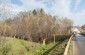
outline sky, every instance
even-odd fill
[[[14,15],[17,13],[21,12],[19,11],[23,11],[27,10],[27,11],[35,9],[43,8],[46,13],[57,16],[63,17],[67,17],[73,20],[74,21],[74,25],[81,25],[85,24],[85,0],[0,0],[0,9],[4,10],[5,10],[6,13],[10,13]],[[4,14],[1,10],[0,13],[3,13]],[[2,7],[6,7],[3,9],[2,8]]]

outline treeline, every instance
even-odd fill
[[[45,38],[49,38],[50,39],[53,33],[54,34],[71,34],[71,31],[70,30],[73,24],[73,21],[70,19],[62,17],[54,16],[47,14],[42,10],[44,9],[39,9],[41,10],[35,10],[28,12],[29,11],[21,12],[13,19],[14,18],[10,19],[12,18],[6,19],[0,22],[0,35],[4,36],[13,37],[24,39],[31,41],[40,42]]]
[[[82,28],[80,29],[85,30],[85,24],[80,27]]]

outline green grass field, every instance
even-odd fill
[[[51,48],[53,48],[51,47],[58,43],[57,41],[54,45],[54,43],[50,43],[44,46],[45,45],[33,42],[22,40],[14,38],[8,37],[7,36],[5,40],[7,41],[4,41],[3,47],[0,47],[0,55],[42,55],[43,53]],[[3,42],[2,41],[2,43],[3,43]],[[62,44],[61,43],[61,45],[62,45]],[[64,50],[64,49],[63,48],[63,50]],[[52,52],[53,52],[53,51],[52,50]],[[56,51],[55,50],[55,52],[56,52]],[[51,54],[52,54],[52,53],[51,52]]]
[[[34,43],[36,42],[31,42],[27,41],[14,38],[7,37],[5,42],[3,43],[5,43],[1,49],[0,47],[0,53],[1,53],[0,55],[2,55],[2,54],[4,55],[5,55],[5,54],[2,53],[7,52],[5,51],[9,51],[6,53],[6,55],[39,55],[43,53],[44,51],[48,49],[55,44],[53,43],[51,43],[45,46],[42,45],[44,44]],[[10,50],[8,50],[8,49],[9,49]]]

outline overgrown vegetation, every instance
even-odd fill
[[[14,38],[6,37],[7,39],[3,47],[1,48],[0,49],[0,55],[42,55],[43,53],[44,52],[50,48],[55,44],[53,43],[52,42],[48,44],[43,46],[43,44],[41,44],[33,42],[22,40]]]
[[[55,34],[71,34],[71,31],[70,30],[73,24],[72,20],[71,20],[67,18],[63,18],[52,16],[48,14],[47,14],[42,10],[44,9],[39,9],[41,10],[34,10],[30,12],[21,12],[13,19],[14,18],[10,19],[12,18],[6,19],[5,20],[0,22],[0,34],[3,36],[9,36],[18,38],[27,40],[37,42],[42,42],[43,40],[43,39],[47,38],[45,39],[51,40],[51,39],[54,33]]]
[[[53,55],[55,52],[57,54],[63,53],[65,47],[65,45],[67,43],[67,40],[65,40],[60,42],[56,42],[56,43],[54,43],[52,42],[46,45],[40,44],[39,43],[34,43],[35,42],[25,41],[25,40],[20,40],[21,39],[11,38],[11,37],[6,37],[7,39],[4,45],[2,48],[0,48],[0,55],[43,55],[43,53],[45,53],[47,50],[49,53],[46,53],[46,55]],[[49,52],[49,49],[52,49],[51,51]],[[53,50],[56,49],[57,51]],[[54,45],[55,47],[53,48]],[[56,45],[56,46],[55,45]],[[53,48],[53,49],[52,48]],[[59,50],[59,51],[58,50]],[[61,54],[62,55],[62,54]]]
[[[9,51],[10,53],[11,47],[12,46],[8,45],[4,46],[6,45],[4,45],[0,50],[0,55],[8,55]]]
[[[85,36],[85,32],[81,32],[83,33],[79,33],[84,36]]]
[[[81,29],[85,31],[85,24],[81,26]]]
[[[40,9],[40,10],[34,10],[29,12],[29,11],[21,12],[19,14],[17,14],[17,16],[14,17],[14,18],[8,18],[0,21],[0,40],[3,40],[3,41],[0,41],[0,53],[1,55],[43,55],[44,52],[53,47],[54,45],[57,44],[62,41],[63,43],[65,43],[65,44],[62,44],[61,42],[59,46],[64,46],[63,50],[61,47],[58,47],[58,49],[56,49],[57,48],[57,46],[55,46],[56,48],[55,48],[56,50],[54,51],[53,49],[53,53],[50,54],[53,55],[54,52],[57,50],[58,53],[61,54],[63,53],[65,47],[64,45],[66,44],[66,42],[63,42],[63,41],[67,40],[71,36],[72,33],[71,32],[70,30],[71,30],[71,27],[73,26],[73,21],[72,20],[65,17],[58,17],[58,16],[53,16],[45,13],[43,9]],[[5,40],[5,42],[3,42]],[[2,43],[4,43],[3,45]],[[43,45],[42,43],[44,43]],[[45,43],[47,44],[45,45]],[[11,38],[11,37],[13,37]],[[16,38],[18,38],[16,39]],[[26,40],[28,40],[26,41]],[[53,42],[53,41],[55,41]],[[58,50],[59,49],[59,51]],[[55,54],[54,55],[55,55]]]
[[[64,52],[68,39],[65,40],[60,42],[60,44],[57,44],[59,45],[55,47],[48,55],[63,55],[64,53]]]

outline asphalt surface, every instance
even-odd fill
[[[85,55],[85,37],[79,34],[76,34],[73,41],[73,55]]]

